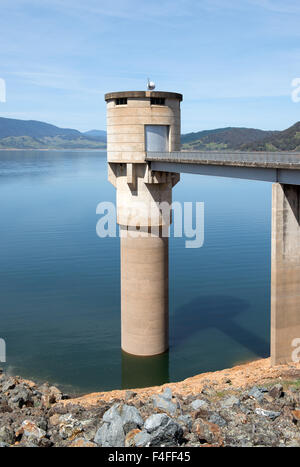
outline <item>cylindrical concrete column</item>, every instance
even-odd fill
[[[284,364],[292,361],[296,361],[300,353],[300,239],[300,187],[295,185],[287,185],[276,183],[273,187],[272,224],[272,263],[271,286],[271,361],[272,365]]]
[[[121,238],[121,296],[122,310],[121,325],[122,333],[121,344],[124,351],[132,354],[144,356],[155,355],[162,353],[167,350],[169,345],[168,322],[168,238],[163,238],[159,235],[150,235],[144,238]]]
[[[153,172],[145,160],[147,151],[157,150],[166,152],[180,150],[180,103],[183,97],[177,93],[141,91],[106,93],[107,111],[108,179],[117,189],[117,221],[120,226],[121,240],[121,327],[122,331],[121,342],[122,349],[127,353],[140,356],[153,356],[165,352],[169,346],[169,336],[168,315],[169,311],[168,294],[168,237],[166,233],[171,221],[170,214],[172,199],[172,188],[179,180],[179,174]]]

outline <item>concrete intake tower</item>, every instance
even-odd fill
[[[165,233],[171,222],[170,211],[161,209],[161,205],[172,206],[172,188],[180,179],[179,173],[152,171],[146,160],[146,152],[158,151],[167,152],[180,150],[180,104],[183,95],[175,93],[151,91],[108,92],[105,96],[107,107],[107,143],[108,177],[117,190],[117,221],[120,227],[121,239],[121,345],[123,350],[128,353],[141,356],[152,356],[165,352],[169,347],[168,284],[168,238]]]

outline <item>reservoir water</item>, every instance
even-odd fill
[[[7,363],[0,365],[13,374],[42,381],[47,380],[62,387],[67,391],[78,393],[148,385],[180,380],[199,373],[226,368],[236,363],[269,356],[271,213],[271,184],[259,182],[183,174],[173,191],[173,201],[199,201],[205,203],[205,239],[203,247],[198,249],[186,249],[184,238],[170,238],[170,349],[168,353],[154,358],[137,358],[123,354],[120,349],[120,303],[119,238],[99,238],[96,234],[96,225],[99,219],[95,209],[100,201],[115,201],[115,189],[107,180],[106,152],[0,151],[0,338],[5,339],[7,348]]]

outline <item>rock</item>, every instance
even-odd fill
[[[33,407],[33,404],[32,391],[21,385],[19,385],[11,392],[11,396],[8,401],[9,406],[22,408],[24,406],[29,407]]]
[[[8,391],[14,389],[16,385],[16,382],[15,378],[9,377],[2,385],[2,392],[6,393]]]
[[[215,413],[214,413],[210,416],[209,421],[211,423],[217,425],[221,427],[223,427],[227,425],[227,421],[222,417],[219,414]]]
[[[96,433],[94,440],[95,443],[103,447],[109,447],[107,439],[108,435],[108,433],[109,423],[105,422],[104,422],[102,426],[100,426]]]
[[[119,417],[120,417],[119,407],[120,405],[119,403],[115,403],[111,408],[104,413],[103,417],[103,421],[108,422],[108,423],[112,421],[113,421],[114,418]]]
[[[127,424],[136,425],[131,428],[131,429],[136,428],[142,428],[144,422],[140,414],[140,413],[136,407],[127,405],[123,405],[121,412],[121,416],[123,424],[124,427]],[[127,432],[130,431],[129,429]]]
[[[39,427],[36,423],[30,420],[24,420],[21,425],[21,427],[16,433],[16,437],[22,436],[22,442],[24,442],[23,437],[27,438],[26,442],[27,441],[34,443],[36,443],[46,436],[46,432]]]
[[[111,408],[104,413],[102,417],[104,422],[102,426],[97,430],[94,440],[94,442],[104,447],[123,447],[125,442],[125,435],[123,427],[123,424],[131,423],[131,417],[136,418],[134,419],[141,421],[138,417],[139,414],[138,411],[130,408],[132,406],[124,406],[125,408],[123,412],[123,418],[121,417],[120,412],[120,403],[115,403]]]
[[[283,390],[283,386],[280,384],[275,384],[270,390],[268,394],[272,397],[272,398],[277,399],[283,396],[284,394]]]
[[[160,397],[164,398],[165,400],[170,401],[172,400],[172,392],[171,388],[167,387],[163,390],[165,391],[161,394],[160,393]]]
[[[296,423],[298,424],[296,425],[300,424],[299,421],[300,423],[300,409],[295,409],[297,410],[293,410],[292,413],[293,421]]]
[[[54,386],[48,387],[45,385],[40,388],[42,393],[41,402],[44,407],[48,408],[53,404],[59,402],[62,398],[62,394],[60,390]]]
[[[79,434],[83,431],[83,427],[81,422],[78,420],[73,418],[71,414],[67,414],[59,417],[59,436],[63,439],[68,439],[73,440]]]
[[[135,435],[134,438],[134,445],[137,447],[145,447],[150,445],[151,439],[151,435],[144,430]]]
[[[76,440],[72,441],[72,443],[68,446],[73,447],[98,447],[97,444],[87,440],[83,438],[77,438]]]
[[[180,415],[178,418],[179,421],[183,423],[189,430],[191,430],[193,423],[192,417],[189,415]]]
[[[56,405],[52,406],[48,412],[48,414],[51,418],[51,416],[57,414],[62,415],[67,414],[73,412],[72,409],[72,405],[68,405],[54,404]]]
[[[12,378],[0,373],[0,447],[18,446],[23,447],[96,447],[100,446],[115,448],[125,447],[164,446],[206,447],[220,446],[244,447],[249,446],[299,446],[300,408],[300,391],[296,387],[283,391],[283,386],[275,381],[268,391],[262,387],[254,386],[240,394],[235,385],[226,388],[222,397],[216,392],[218,388],[208,379],[202,393],[196,395],[187,388],[183,395],[179,393],[174,396],[170,387],[161,388],[161,393],[155,393],[146,400],[134,391],[126,391],[121,399],[114,398],[109,402],[99,396],[96,404],[89,406],[72,401],[62,402],[63,394],[56,388],[47,384],[36,386],[18,377]]]
[[[236,425],[234,426],[238,426],[242,424],[246,424],[248,420],[246,414],[242,413],[238,413],[237,415],[236,413],[232,422]]]
[[[127,401],[133,398],[137,395],[137,393],[131,390],[127,390],[125,393],[125,401]]]
[[[0,405],[0,413],[9,413],[13,412],[13,408],[8,405],[7,403],[4,403]]]
[[[198,437],[194,432],[190,432],[185,434],[185,439],[187,443],[185,446],[198,447],[200,446],[199,438]]]
[[[256,387],[251,388],[248,392],[248,396],[255,399],[260,402],[262,401],[264,397],[264,393],[267,392],[264,388],[259,388],[255,386]]]
[[[240,405],[240,401],[237,397],[233,396],[231,396],[225,399],[220,402],[221,407],[225,409],[230,408],[231,408],[235,405],[238,406]]]
[[[241,404],[239,408],[242,413],[246,415],[250,415],[254,410],[256,407],[256,403],[254,400],[250,399],[247,399],[245,403]]]
[[[273,420],[274,420],[281,415],[281,412],[279,412],[267,410],[260,408],[256,408],[255,411],[256,414],[262,416],[269,418]]]
[[[162,410],[166,412],[171,415],[175,415],[177,408],[177,406],[169,400],[165,399],[165,398],[158,395],[154,396],[153,397],[153,403],[155,408]]]
[[[124,435],[122,420],[118,418],[112,421],[109,426],[108,435],[108,442],[111,447],[123,447],[125,442],[125,433]]]
[[[220,446],[223,445],[223,437],[219,426],[215,424],[201,419],[197,419],[194,423],[193,427],[193,431],[196,433],[201,444],[205,444],[216,445]]]
[[[172,419],[170,417],[166,425],[161,426],[150,434],[151,439],[150,446],[176,446],[181,444],[183,435],[183,430],[181,426],[176,422]]]
[[[123,424],[122,420],[120,416],[114,418],[111,422],[104,422],[102,426],[98,430],[95,435],[94,442],[103,447],[124,447],[125,443],[125,436],[123,428]]]
[[[60,421],[60,414],[56,414],[52,415],[49,419],[49,424],[53,426],[59,425]]]
[[[93,441],[96,434],[98,423],[98,418],[96,419],[92,418],[92,419],[85,420],[81,420],[81,423],[83,428],[84,436],[87,440],[92,441]]]
[[[270,429],[270,425],[264,424],[255,424],[255,431],[254,429],[251,438],[251,440],[254,446],[259,446],[274,447],[279,445],[279,434],[274,430]]]
[[[15,435],[13,429],[7,426],[4,426],[0,428],[0,442],[4,443],[5,444],[13,444],[15,440]]]
[[[166,414],[154,414],[152,415],[146,419],[144,426],[145,430],[149,433],[151,433],[161,427],[166,426],[170,419]]]
[[[206,409],[208,408],[208,404],[205,400],[197,399],[190,404],[194,411],[195,410],[199,410],[201,407],[202,409]]]

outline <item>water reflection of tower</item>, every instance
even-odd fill
[[[140,357],[128,354],[126,352],[122,352],[122,388],[125,389],[141,387],[146,387],[160,385],[169,382],[169,351],[162,354],[150,357]]]

